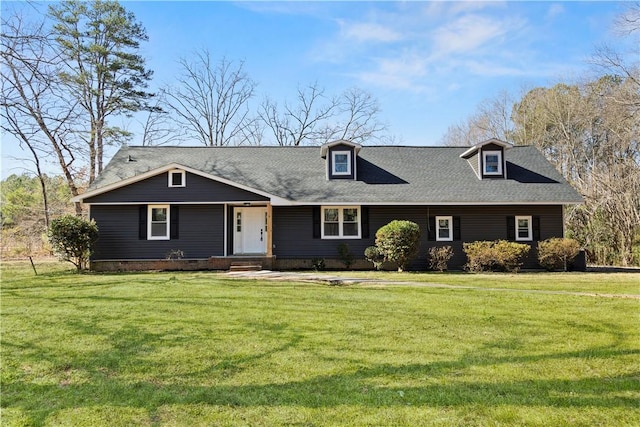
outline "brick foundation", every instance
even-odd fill
[[[207,259],[180,259],[170,260],[166,259],[156,260],[99,260],[91,261],[90,268],[93,271],[107,272],[124,271],[186,271],[209,270],[228,270],[233,262],[242,261],[249,261],[263,264],[261,268],[269,270],[273,268],[274,259],[266,257],[212,257]]]

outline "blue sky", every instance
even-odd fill
[[[141,47],[148,66],[155,72],[152,89],[171,82],[180,69],[176,61],[182,57],[189,58],[196,49],[207,48],[215,58],[245,61],[245,70],[258,84],[255,104],[267,95],[277,101],[292,99],[297,86],[317,82],[329,93],[338,93],[350,87],[361,87],[377,98],[382,109],[381,117],[399,143],[407,145],[437,145],[450,125],[460,122],[473,113],[482,101],[504,91],[518,94],[522,89],[574,80],[593,71],[587,61],[598,44],[620,42],[612,34],[612,21],[626,6],[617,2],[421,2],[230,2],[218,1],[180,2],[122,1],[147,30],[150,40]],[[7,169],[6,160],[16,151],[3,147],[3,177],[16,171]]]

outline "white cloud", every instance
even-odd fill
[[[547,11],[547,12],[546,16],[548,20],[554,19],[556,16],[560,15],[565,12],[565,9],[563,5],[558,3],[553,3],[555,4],[551,4],[551,5]]]
[[[433,31],[433,41],[434,45],[433,56],[438,57],[456,54],[472,52],[491,43],[495,44],[509,31],[514,31],[524,24],[517,20],[513,21],[507,20],[500,20],[480,15],[466,15],[449,22]]]
[[[257,13],[266,14],[295,15],[302,15],[315,16],[322,13],[324,9],[321,4],[314,2],[284,1],[234,1],[235,6]]]
[[[402,39],[402,35],[393,29],[376,23],[364,22],[359,22],[351,23],[340,19],[341,34],[347,39],[359,42],[382,42],[386,43],[390,42],[394,42]]]
[[[456,1],[451,2],[442,2],[449,5],[448,13],[453,14],[459,14],[473,12],[490,8],[503,7],[505,6],[506,2],[502,1],[461,1],[463,2]]]
[[[427,74],[427,62],[424,56],[410,52],[406,52],[398,56],[387,58],[376,58],[376,66],[374,69],[358,73],[357,77],[364,82],[381,87],[396,89],[410,90],[416,92],[424,91],[426,88],[423,84],[419,83]]]
[[[338,26],[334,36],[320,40],[313,53],[316,61],[334,63],[340,74],[357,78],[361,83],[422,94],[428,90],[435,90],[437,85],[452,90],[458,90],[457,76],[508,77],[525,77],[546,75],[551,71],[539,66],[531,66],[535,51],[531,34],[535,33],[529,20],[519,12],[520,8],[511,9],[507,2],[436,2],[420,3],[404,2],[375,6],[357,18],[345,17],[335,20]],[[559,8],[549,7],[556,13],[563,12]]]

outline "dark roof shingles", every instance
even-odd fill
[[[516,146],[506,152],[508,179],[492,179],[480,180],[466,160],[459,157],[466,147],[364,146],[359,154],[357,168],[358,180],[326,180],[325,159],[320,157],[320,147],[122,147],[89,190],[93,190],[175,163],[298,203],[397,203],[401,204],[422,203],[476,203],[480,204],[501,203],[574,203],[582,201],[581,197],[560,175],[534,146]]]

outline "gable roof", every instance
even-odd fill
[[[497,145],[501,147],[505,150],[512,149],[513,145],[503,141],[493,138],[488,140],[487,140],[470,147],[459,156],[462,158],[468,158],[474,154],[483,147],[487,145]]]
[[[579,194],[571,187],[534,146],[515,146],[506,153],[508,179],[490,180],[479,180],[467,161],[460,157],[469,147],[362,146],[357,159],[357,180],[326,180],[325,161],[318,152],[318,147],[162,147],[122,147],[87,191],[75,199],[80,201],[163,172],[175,167],[264,195],[268,195],[274,205],[299,204],[425,204],[575,204],[583,201]]]
[[[324,144],[320,147],[321,149],[321,157],[326,157],[328,151],[331,147],[343,145],[348,146],[353,148],[356,154],[362,149],[362,145],[351,141],[343,140],[332,141]]]

